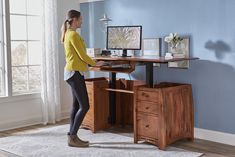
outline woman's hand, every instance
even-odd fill
[[[99,66],[99,67],[104,65],[106,63],[103,61],[99,61],[95,63],[97,64],[94,66]]]

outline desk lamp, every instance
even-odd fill
[[[109,18],[108,17],[105,13],[102,18],[99,19],[100,23],[101,21],[102,27],[102,31],[104,32],[105,40],[105,47],[102,51],[101,55],[106,55],[104,56],[111,55],[111,52],[110,51],[106,49],[106,45],[107,31],[107,27],[109,22],[113,20]]]

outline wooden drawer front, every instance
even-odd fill
[[[90,105],[90,108],[85,117],[83,121],[83,123],[91,125],[95,124],[94,123],[94,115],[93,111],[94,113],[93,107],[92,109]]]
[[[160,111],[161,108],[160,104],[156,103],[151,103],[144,101],[141,101],[137,102],[137,112],[143,112],[157,115],[161,112]]]
[[[86,112],[86,116],[92,116],[93,118],[94,114],[94,103],[89,103],[89,109],[87,113]]]
[[[137,94],[137,99],[139,100],[146,101],[155,102],[159,102],[160,100],[159,101],[160,96],[160,92],[159,91],[153,92],[151,92],[139,90]]]
[[[153,116],[145,114],[137,114],[137,131],[138,135],[142,135],[143,136],[152,138],[156,139],[158,138],[157,134],[158,136],[158,118],[157,116]]]

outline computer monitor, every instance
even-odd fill
[[[141,50],[142,38],[142,26],[108,26],[107,29],[107,41],[106,48],[110,50],[123,50],[122,56],[125,57],[127,57],[127,50]]]

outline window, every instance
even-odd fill
[[[0,96],[0,97],[5,95],[4,92],[5,94],[4,90],[5,92],[4,85],[4,73],[3,60],[4,56],[3,58],[3,41],[0,36]],[[0,31],[0,35],[1,37],[2,35],[2,31]],[[0,23],[1,25],[1,21]]]
[[[10,0],[10,25],[11,35],[10,33],[11,41],[11,55],[12,77],[12,89],[13,95],[15,95],[40,91],[40,78],[41,48],[41,36],[42,32],[41,25],[41,19],[40,14],[41,10],[40,6],[40,0]]]
[[[3,54],[4,50],[3,52],[4,47],[3,40],[3,12],[0,12],[0,97],[5,95],[4,80],[4,69],[3,65],[5,64],[3,64],[4,58]],[[0,10],[4,10],[3,9],[2,1],[0,0]]]
[[[0,53],[1,58],[0,61],[0,96],[3,96],[5,92],[4,83],[4,77],[8,80],[8,88],[10,88],[8,95],[18,95],[35,93],[40,92],[41,86],[40,82],[41,78],[41,37],[42,31],[41,22],[42,24],[41,16],[42,8],[41,6],[42,0],[0,0],[0,2],[4,2],[7,4],[3,5],[5,8],[6,17],[5,15],[6,26],[11,29],[5,29],[11,31],[5,31],[5,36],[9,38],[6,40],[6,44],[11,45],[7,47],[5,53],[4,51],[3,38],[0,37],[0,42],[1,46]],[[8,76],[4,76],[4,71],[8,69]],[[8,63],[5,69],[3,62]],[[4,36],[1,33],[4,31],[0,31],[0,36]],[[4,54],[7,56],[5,61],[4,59]],[[0,24],[2,24],[4,20],[1,20]],[[6,54],[10,53],[12,55],[6,55]]]

